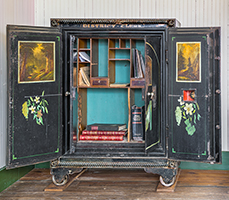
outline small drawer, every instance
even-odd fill
[[[91,86],[98,87],[107,87],[108,85],[108,78],[91,78]]]
[[[136,78],[132,79],[131,79],[130,83],[130,87],[140,87],[141,88],[145,86],[145,79],[143,78],[139,79]]]

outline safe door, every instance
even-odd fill
[[[168,31],[168,66],[167,73],[168,81],[166,85],[167,89],[167,112],[168,156],[170,159],[185,160],[191,160],[215,163],[221,163],[221,126],[220,117],[221,113],[220,100],[220,36],[220,28],[175,28]]]
[[[11,26],[7,26],[8,80],[8,140],[7,163],[7,168],[13,168],[51,160],[61,155],[62,151],[62,80],[61,43],[62,37],[60,32],[55,28],[30,27],[26,26]]]

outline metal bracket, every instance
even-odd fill
[[[76,88],[74,87],[72,87],[71,92],[71,96],[74,101],[76,98]]]

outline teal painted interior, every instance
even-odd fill
[[[135,105],[139,107],[141,107],[145,105],[145,103],[142,99],[142,89],[136,89],[134,90],[135,92]]]
[[[87,110],[89,111],[90,109],[90,113],[88,116],[88,124],[91,123],[102,122],[106,122],[107,118],[106,115],[109,115],[109,118],[111,123],[116,122],[124,123],[128,124],[128,102],[127,97],[128,93],[127,89],[117,89],[111,88],[113,89],[87,89],[88,94],[87,97],[88,105]],[[77,94],[76,92],[76,97],[73,101],[73,130],[77,130],[78,117],[78,113],[77,106],[78,108],[77,99]],[[139,106],[139,107],[144,105],[144,101],[142,99],[142,90],[140,89],[133,89],[134,91],[135,105]],[[118,114],[115,117],[114,113]],[[95,97],[96,94],[96,99]]]
[[[24,167],[13,169],[7,170],[4,168],[1,169],[0,174],[0,192],[1,192],[8,187],[18,180],[34,168],[34,166],[26,166],[28,167]]]
[[[115,88],[108,89],[104,88],[104,89],[99,88],[101,89],[96,88],[98,89],[87,89],[87,94],[88,100],[87,105],[87,109],[89,112],[87,122],[88,120],[88,124],[93,123],[99,123],[106,122],[109,118],[109,123],[124,123],[128,124],[128,101],[127,97],[128,93],[127,89],[113,89]],[[77,129],[78,112],[77,107],[78,107],[77,102],[77,94],[76,92],[76,97],[73,101],[73,130]],[[134,89],[135,106],[136,105],[140,107],[140,106],[144,106],[144,102],[142,99],[142,90],[140,89]],[[96,94],[96,99],[95,97]]]
[[[130,40],[128,39],[123,40],[125,41],[125,48],[130,48]]]
[[[99,39],[98,46],[98,76],[101,77],[108,77],[108,40],[106,39]]]
[[[103,88],[105,89],[99,88],[95,89],[87,89],[87,110],[90,111],[87,116],[87,124],[100,123],[128,123],[128,101],[127,97],[128,93],[127,89],[117,89],[113,88],[111,89]]]
[[[115,48],[119,48],[119,40],[117,39],[115,39]]]
[[[90,39],[85,40],[87,41],[86,44],[87,45],[86,48],[90,49]]]
[[[145,61],[145,44],[144,40],[136,40],[135,44],[135,48],[139,50],[141,53]]]
[[[123,61],[115,61],[115,83],[130,83],[130,63],[129,61],[125,61],[121,60]]]
[[[115,58],[118,59],[130,59],[130,50],[128,49],[118,49],[116,50],[115,51]]]

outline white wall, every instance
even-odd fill
[[[34,25],[34,0],[0,0],[0,170],[5,164],[6,151],[7,117],[7,83],[6,85],[7,79],[7,72],[6,49],[6,24],[21,24]]]
[[[50,26],[50,18],[124,18],[176,18],[181,22],[182,27],[189,26],[221,26],[221,45],[222,87],[222,133],[223,137],[222,142],[224,151],[229,151],[229,140],[227,124],[229,117],[229,107],[227,102],[229,85],[229,68],[227,67],[229,64],[229,41],[229,0],[0,0],[0,168],[5,166],[6,142],[6,137],[7,101],[6,96],[7,92],[6,83],[6,73],[7,69],[6,60],[6,24],[24,24],[31,25]]]

